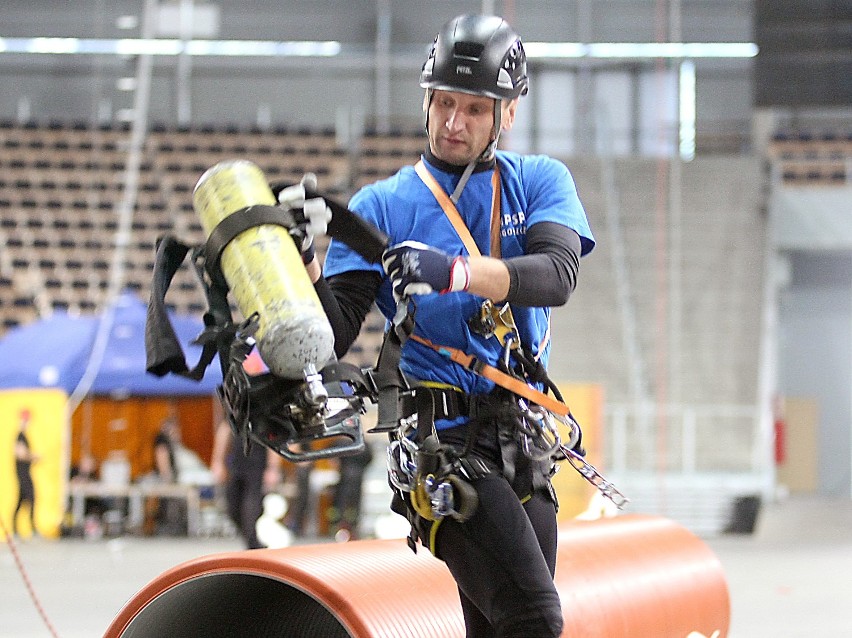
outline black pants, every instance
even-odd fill
[[[559,597],[553,582],[556,561],[557,533],[555,504],[546,490],[539,490],[522,504],[505,478],[495,473],[474,481],[480,504],[471,518],[463,524],[449,518],[440,522],[433,552],[446,563],[458,585],[468,638],[557,638],[562,632],[562,615]]]
[[[263,492],[262,477],[258,478],[247,474],[238,474],[229,478],[226,487],[226,499],[228,514],[231,519],[239,529],[247,549],[257,549],[265,546],[257,539],[256,524],[263,512]]]
[[[476,414],[467,424],[439,430],[437,436],[441,444],[459,455],[482,460],[491,470],[472,481],[478,497],[478,504],[473,514],[463,524],[448,516],[437,523],[437,530],[420,528],[420,538],[428,543],[431,531],[435,531],[432,552],[446,563],[458,587],[465,621],[467,638],[559,638],[563,627],[561,605],[554,582],[557,548],[556,502],[549,483],[550,461],[530,462],[522,451],[515,435],[519,415],[516,398],[495,393],[477,398]]]
[[[17,519],[19,511],[23,508],[24,503],[28,503],[30,508],[29,513],[30,520],[33,533],[36,533],[34,512],[35,508],[35,493],[34,484],[29,473],[24,473],[17,476],[19,484],[19,496],[13,517],[13,531],[17,536]]]
[[[363,481],[366,469],[373,457],[371,448],[368,444],[363,451],[353,455],[341,457],[338,464],[339,472],[339,479],[334,491],[331,512],[328,518],[333,530],[338,529],[344,529],[350,531],[353,538],[358,537],[363,489]]]

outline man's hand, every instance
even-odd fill
[[[320,236],[326,234],[328,224],[332,216],[332,212],[321,197],[306,199],[306,188],[316,192],[317,184],[317,176],[312,173],[306,173],[298,184],[284,188],[278,195],[279,203],[291,209],[302,209],[305,221],[304,229],[304,237],[302,241],[301,250],[303,262],[308,265],[313,259],[315,254],[313,242],[315,236]]]
[[[461,256],[451,256],[437,249],[415,241],[406,241],[391,247],[384,252],[382,262],[385,271],[391,279],[394,293],[397,298],[419,294],[428,294],[432,292],[447,293],[467,290],[470,283],[470,269],[467,259]]]

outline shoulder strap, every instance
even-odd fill
[[[479,257],[481,254],[467,227],[453,202],[427,168],[421,159],[415,165],[415,170],[420,178],[433,194],[446,215],[454,227],[470,255]],[[501,257],[500,238],[500,182],[498,169],[496,165],[492,178],[491,237],[491,256],[497,258]],[[550,338],[550,329],[548,321],[548,328],[542,340],[539,344],[536,359],[541,355]]]
[[[569,415],[570,411],[567,405],[531,387],[524,382],[457,349],[435,344],[412,333],[409,337],[449,357],[452,360],[486,378],[498,385],[538,404],[561,416]],[[458,234],[471,256],[478,256],[482,255],[453,202],[421,160],[415,164],[415,170],[423,182],[431,191]],[[495,165],[492,181],[491,249],[493,257],[500,257],[500,210],[499,171]],[[501,312],[505,313],[507,320],[514,326],[511,310],[506,304]],[[549,328],[539,348],[540,353],[549,339]]]
[[[462,241],[471,256],[481,256],[481,252],[455,205],[425,165],[420,159],[415,165],[415,170],[420,178],[433,194]],[[492,256],[500,258],[500,186],[499,171],[496,165],[492,177],[491,235],[490,247]]]

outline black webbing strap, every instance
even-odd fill
[[[433,411],[435,420],[454,420],[459,417],[468,416],[470,412],[471,399],[469,395],[459,390],[448,388],[438,388],[420,385],[416,387],[416,394],[429,392],[433,397],[434,402]],[[417,403],[413,394],[408,393],[400,397],[400,409],[402,414],[414,414],[417,410]]]
[[[383,253],[388,246],[389,240],[388,236],[374,225],[341,204],[310,189],[306,189],[306,198],[322,197],[332,212],[332,216],[327,228],[327,235],[344,243],[371,263],[380,263]]]
[[[165,304],[165,295],[175,274],[184,260],[191,247],[170,236],[163,236],[158,242],[153,274],[151,297],[147,308],[145,329],[146,363],[147,371],[161,377],[171,373],[199,381],[217,353],[217,344],[215,339],[202,339],[202,353],[198,363],[189,370],[182,347],[175,332]],[[210,327],[207,315],[204,322]]]
[[[251,228],[266,224],[272,224],[282,226],[289,231],[296,227],[297,223],[291,211],[282,207],[262,205],[252,205],[233,212],[221,220],[213,230],[207,240],[204,249],[206,269],[209,275],[214,281],[221,276],[220,263],[223,250],[230,242],[241,233]]]
[[[221,350],[223,371],[226,367],[227,346],[233,339],[232,317],[227,298],[228,287],[220,267],[222,250],[238,235],[248,229],[265,224],[275,224],[290,230],[297,225],[291,210],[275,206],[255,205],[231,213],[218,223],[211,233],[203,249],[193,248],[192,257],[196,270],[201,276],[199,260],[209,278],[209,284],[201,277],[209,307],[204,316],[205,330],[199,338],[203,352],[198,363],[190,370],[187,364],[183,350],[176,336],[165,306],[165,296],[173,278],[191,247],[170,236],[163,236],[158,243],[153,276],[151,299],[146,319],[146,369],[159,377],[171,373],[197,380],[201,379],[217,352]]]
[[[382,255],[388,245],[389,239],[387,235],[374,225],[338,202],[316,191],[305,187],[305,199],[322,198],[333,214],[327,226],[327,235],[332,238],[341,241],[361,256],[371,263],[380,263]],[[289,183],[283,183],[271,184],[271,189],[276,198],[286,188],[295,184]]]
[[[425,441],[431,436],[436,438],[435,421],[435,396],[428,390],[424,392],[422,388],[415,389],[415,396],[417,415],[417,426],[414,440],[418,447],[422,447]]]
[[[403,414],[400,408],[400,396],[402,391],[409,390],[410,386],[399,365],[400,364],[402,348],[414,328],[414,311],[408,310],[398,314],[385,334],[373,374],[373,378],[377,394],[377,425],[369,432],[390,432],[398,427],[401,416],[407,416],[411,413]]]

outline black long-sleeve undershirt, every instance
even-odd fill
[[[343,357],[357,337],[364,320],[376,298],[382,279],[381,274],[375,271],[347,271],[339,274],[327,280],[322,277],[315,283],[315,288],[332,328],[335,339],[335,353],[338,358]]]
[[[559,306],[565,304],[576,286],[581,248],[580,237],[576,232],[560,224],[549,222],[541,222],[528,227],[526,255],[503,260],[509,271],[510,280],[509,291],[505,300],[520,306]],[[341,358],[359,335],[361,326],[375,299],[382,281],[381,273],[373,271],[348,271],[327,279],[321,277],[315,285],[319,298],[328,317],[335,337],[335,354]]]
[[[505,301],[521,306],[552,307],[564,305],[576,286],[581,250],[581,241],[579,235],[568,227],[552,222],[540,222],[529,227],[527,231],[526,254],[504,260],[510,275],[509,291]]]

